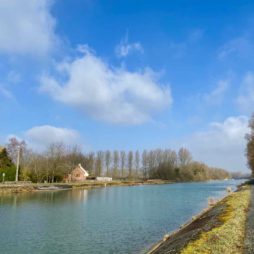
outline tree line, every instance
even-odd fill
[[[250,131],[246,136],[247,142],[246,153],[248,165],[252,172],[252,176],[254,177],[254,113],[249,120],[249,125]]]
[[[229,173],[222,169],[210,167],[203,163],[194,161],[189,150],[185,148],[181,148],[177,151],[167,149],[143,150],[141,153],[139,150],[133,151],[116,150],[112,151],[109,150],[103,151],[92,152],[84,154],[79,146],[68,147],[62,143],[53,143],[47,147],[46,151],[39,153],[28,148],[27,144],[23,141],[19,141],[15,138],[11,138],[6,146],[5,153],[12,163],[12,171],[8,171],[9,170],[0,164],[0,172],[7,171],[9,172],[7,180],[14,180],[15,176],[15,170],[13,170],[13,165],[16,164],[17,150],[20,149],[20,171],[19,180],[38,182],[60,182],[80,163],[89,173],[91,178],[99,176],[107,176],[116,179],[161,179],[177,181],[199,181],[211,179],[223,179],[229,177]]]

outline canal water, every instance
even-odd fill
[[[147,248],[162,238],[164,234],[176,229],[208,205],[208,197],[221,198],[226,194],[226,187],[231,186],[234,190],[239,181],[231,180],[227,181],[219,181],[195,183],[184,183],[161,185],[153,185],[122,187],[108,187],[99,189],[25,193],[10,195],[0,196],[0,254],[80,254],[86,253],[90,254],[97,253],[144,253]]]

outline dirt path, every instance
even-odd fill
[[[246,228],[245,245],[245,249],[244,254],[253,254],[254,252],[254,181],[252,182],[251,191],[251,200],[249,209],[246,224]]]

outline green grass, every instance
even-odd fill
[[[181,254],[243,254],[243,243],[244,239],[245,227],[246,216],[250,200],[250,187],[242,187],[244,188],[240,191],[232,194],[223,201],[227,206],[226,210],[222,213],[219,219],[222,223],[220,226],[215,228],[210,231],[202,233],[198,239],[189,243],[181,252]]]

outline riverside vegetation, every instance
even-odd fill
[[[232,194],[223,201],[225,203],[226,207],[220,215],[218,219],[221,224],[220,226],[214,228],[210,231],[202,233],[198,239],[191,242],[182,250],[181,254],[207,254],[211,253],[216,254],[226,253],[231,254],[239,254],[243,253],[243,245],[245,233],[245,228],[246,216],[249,204],[250,198],[250,187],[245,187],[240,191]]]
[[[141,153],[138,151],[101,151],[84,154],[78,146],[69,147],[61,143],[54,143],[49,146],[45,152],[38,153],[31,150],[24,141],[19,141],[15,138],[11,138],[5,148],[0,149],[0,174],[6,173],[5,181],[13,181],[15,177],[15,167],[17,154],[17,150],[20,149],[20,171],[19,179],[24,181],[41,182],[62,182],[64,178],[77,164],[81,163],[89,173],[93,177],[104,175],[123,180],[144,179],[159,179],[177,181],[200,181],[214,179],[222,179],[229,178],[230,174],[223,169],[210,167],[201,162],[193,161],[190,151],[185,148],[181,148],[178,152],[170,149],[158,149],[149,151],[145,150]]]
[[[232,254],[240,254],[244,253],[244,244],[246,220],[248,209],[250,202],[250,186],[244,185],[236,192],[232,193],[228,196],[197,217],[191,222],[187,224],[182,228],[169,236],[149,252],[149,254],[162,254],[166,253],[179,254],[219,254],[223,253]]]

